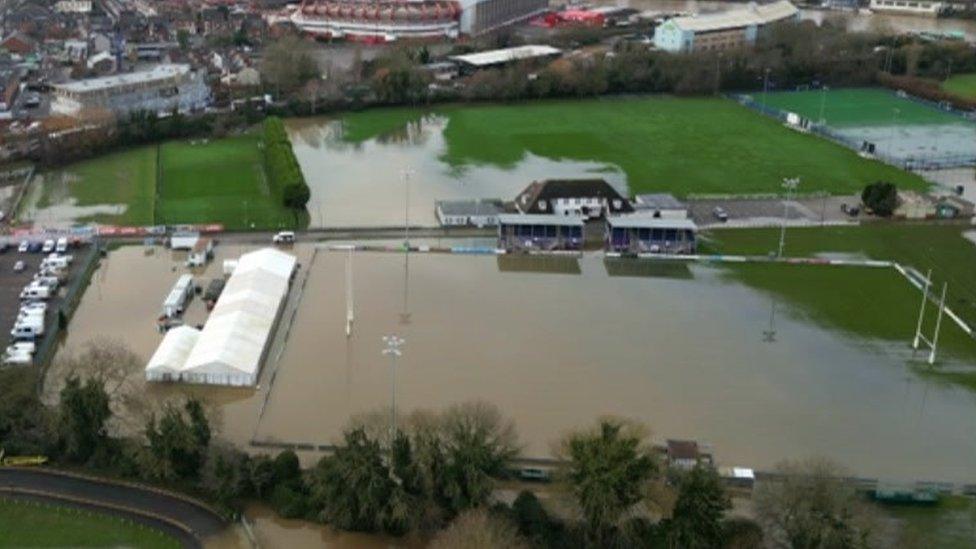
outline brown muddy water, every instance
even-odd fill
[[[153,402],[186,392],[203,397],[217,415],[217,434],[245,449],[250,438],[321,444],[336,442],[351,415],[390,405],[390,361],[382,355],[381,336],[396,334],[406,339],[397,373],[397,402],[401,412],[475,399],[490,400],[516,421],[526,456],[547,456],[562,433],[608,414],[637,418],[651,426],[657,438],[694,438],[712,445],[719,463],[765,468],[781,459],[826,454],[863,476],[969,482],[976,480],[976,396],[971,392],[922,378],[909,371],[902,348],[858,340],[805,322],[800,315],[776,312],[777,343],[762,341],[770,320],[770,298],[725,277],[720,267],[605,264],[601,255],[587,255],[579,260],[447,255],[356,253],[353,262],[355,322],[351,338],[345,336],[345,253],[319,251],[311,265],[310,276],[262,416],[271,368],[266,365],[257,391],[144,384],[141,370],[132,373],[132,389],[142,401]],[[175,276],[169,251],[146,257],[138,246],[112,251],[96,275],[68,331],[65,347],[70,352],[98,335],[120,338],[147,360],[162,337],[152,323]],[[220,258],[240,255],[240,247],[217,247],[219,257],[205,277],[219,268]],[[296,247],[302,265],[309,266],[311,247]],[[51,396],[60,378],[55,368],[47,381]]]
[[[446,147],[443,132],[447,124],[447,117],[430,114],[408,123],[395,131],[358,142],[350,142],[345,139],[341,120],[327,117],[286,120],[293,148],[311,190],[308,208],[312,227],[402,226],[408,214],[410,225],[434,226],[438,224],[435,213],[435,201],[481,198],[511,200],[533,180],[580,177],[590,174],[607,180],[625,195],[629,195],[625,174],[616,167],[605,163],[545,158],[526,151],[521,159],[513,165],[471,164],[455,168],[442,160]]]

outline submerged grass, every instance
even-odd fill
[[[936,506],[884,505],[877,506],[887,516],[896,520],[898,525],[897,546],[909,549],[926,549],[935,547],[947,549],[967,549],[973,547],[976,542],[976,499],[956,495],[944,497]]]

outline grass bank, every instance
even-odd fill
[[[81,509],[25,501],[0,498],[0,547],[136,547],[150,549],[178,549],[181,543],[159,531],[122,519]]]
[[[942,83],[942,87],[945,91],[967,99],[976,99],[976,73],[971,73],[967,74],[961,74],[955,75],[946,80]]]
[[[801,176],[806,192],[824,191],[836,194],[859,192],[865,184],[879,180],[893,181],[902,188],[922,189],[929,187],[921,178],[875,161],[863,159],[850,150],[815,136],[797,133],[730,100],[714,98],[678,98],[659,96],[537,102],[511,105],[462,105],[442,107],[430,111],[448,119],[443,135],[446,147],[440,160],[450,166],[489,165],[512,168],[528,153],[556,160],[594,161],[618,167],[625,173],[632,193],[666,191],[682,196],[692,193],[757,193],[780,192],[783,176]],[[394,132],[423,115],[421,109],[385,109],[344,115],[344,140],[360,142]]]

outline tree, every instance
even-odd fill
[[[393,481],[386,466],[381,446],[377,440],[369,438],[361,427],[344,433],[344,443],[330,456],[323,457],[313,471],[312,494],[313,501],[321,508],[320,518],[335,527],[344,530],[375,532],[381,529],[393,486]]]
[[[723,522],[723,546],[727,549],[752,549],[758,547],[763,547],[763,531],[760,525],[753,521],[745,518],[732,518]]]
[[[298,210],[304,209],[310,199],[310,189],[307,184],[292,184],[287,186],[283,190],[283,202],[286,207]]]
[[[431,542],[430,549],[452,549],[456,548],[475,549],[494,549],[498,548],[515,549],[528,549],[529,545],[519,534],[516,528],[502,517],[494,516],[484,509],[468,510],[456,518],[449,527],[439,533]]]
[[[875,523],[854,489],[843,480],[848,474],[842,467],[826,459],[809,459],[795,462],[786,461],[776,465],[774,477],[757,485],[753,498],[758,520],[762,526],[768,540],[776,546],[797,549],[823,549],[868,547]]]
[[[145,430],[145,435],[149,443],[149,469],[147,473],[150,477],[166,481],[176,481],[196,478],[206,455],[210,434],[206,418],[202,416],[202,409],[196,400],[190,399],[184,406],[188,420],[179,408],[169,403],[164,407],[162,416],[158,422],[154,416],[150,418]]]
[[[266,455],[261,454],[250,460],[247,467],[250,481],[256,496],[261,499],[269,497],[274,486],[275,477],[274,470],[274,466],[271,459]]]
[[[700,463],[691,470],[680,476],[678,487],[678,495],[671,518],[667,524],[669,545],[672,547],[690,549],[719,547],[723,541],[724,533],[722,520],[725,512],[731,508],[731,502],[725,492],[721,479],[713,467]]]
[[[295,36],[286,36],[269,45],[265,50],[259,70],[263,82],[274,90],[277,95],[291,93],[299,88],[308,81],[318,76],[320,72],[317,64],[307,43]]]
[[[442,493],[447,499],[448,510],[453,513],[485,504],[494,486],[492,478],[503,472],[507,463],[518,454],[517,437],[513,421],[504,419],[496,406],[483,402],[469,402],[450,406],[441,416],[441,429],[446,465],[441,473]]]
[[[534,545],[544,547],[562,547],[571,545],[566,537],[566,530],[562,523],[550,516],[533,492],[522,490],[512,504],[512,513],[521,535],[532,541]]]
[[[641,426],[618,419],[605,419],[600,421],[596,429],[571,433],[562,444],[562,457],[568,461],[563,476],[581,512],[587,541],[591,546],[600,547],[609,545],[616,537],[621,520],[638,504],[645,501],[649,482],[657,471],[657,463],[651,451],[644,443],[646,435]]]
[[[83,386],[78,376],[70,375],[60,393],[58,432],[60,443],[67,459],[79,463],[87,462],[96,452],[106,444],[107,439],[106,422],[111,416],[109,397],[102,382],[94,379],[88,379]]]
[[[874,214],[883,217],[887,217],[891,215],[898,206],[898,201],[897,188],[891,183],[879,181],[868,185],[863,189],[861,198],[866,207],[872,210]]]

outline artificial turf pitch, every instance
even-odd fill
[[[869,88],[857,88],[822,91],[816,90],[793,92],[773,92],[765,94],[765,100],[760,92],[752,95],[754,100],[783,111],[793,112],[814,121],[820,121],[822,112],[827,125],[834,127],[882,126],[897,125],[901,126],[918,125],[954,125],[967,123],[964,119],[931,106],[900,97],[890,90]]]

